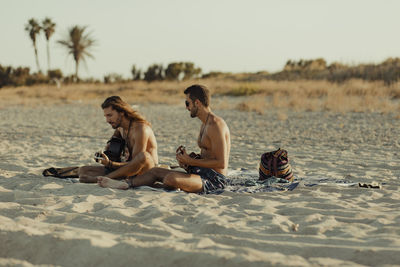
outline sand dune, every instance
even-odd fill
[[[0,265],[5,266],[210,266],[395,266],[400,264],[400,120],[391,114],[364,113],[287,112],[283,118],[277,111],[262,115],[230,110],[214,110],[227,120],[232,135],[231,170],[242,168],[256,170],[261,153],[282,147],[288,150],[299,185],[294,191],[250,193],[225,192],[217,195],[202,195],[154,190],[147,187],[125,191],[101,188],[92,184],[84,184],[40,175],[44,168],[94,164],[91,158],[93,153],[101,148],[113,131],[105,122],[99,105],[76,104],[54,106],[7,106],[0,111]],[[199,121],[191,118],[183,106],[146,105],[138,107],[152,123],[159,143],[160,163],[175,164],[174,153],[176,147],[184,143],[189,151],[197,149],[195,141],[200,125]],[[349,182],[380,183],[383,189],[364,188],[334,183],[340,180]],[[318,180],[318,186],[307,186]]]

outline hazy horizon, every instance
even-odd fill
[[[400,37],[396,31],[400,21],[396,11],[400,9],[400,2],[392,0],[384,1],[371,0],[329,1],[308,0],[296,1],[258,1],[254,0],[242,1],[185,1],[181,0],[163,1],[88,1],[82,2],[74,0],[66,2],[59,2],[48,0],[31,1],[27,0],[13,1],[2,1],[0,16],[0,27],[4,37],[0,51],[0,65],[29,66],[32,73],[37,71],[32,43],[24,29],[30,17],[41,21],[48,16],[57,24],[55,33],[50,40],[51,69],[60,68],[65,76],[74,73],[74,62],[56,42],[66,36],[68,28],[75,25],[86,26],[98,42],[93,52],[95,59],[87,59],[87,70],[82,63],[79,71],[81,78],[89,77],[102,78],[105,74],[118,73],[128,78],[133,64],[143,70],[155,63],[166,65],[171,62],[188,61],[192,62],[206,73],[210,71],[236,72],[277,71],[283,68],[287,60],[324,58],[329,64],[336,61],[348,64],[371,63],[380,63],[388,57],[400,57]],[[41,69],[47,71],[46,42],[42,33],[37,40]]]

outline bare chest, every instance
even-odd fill
[[[135,141],[131,132],[132,131],[126,132],[122,130],[120,132],[122,137],[125,141],[125,145],[121,158],[123,162],[126,162],[131,160],[131,158],[132,150],[135,144]]]
[[[209,127],[205,126],[204,128],[201,128],[200,133],[198,137],[198,145],[201,150],[210,150],[211,148],[211,141],[208,134],[207,129]]]

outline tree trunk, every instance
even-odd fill
[[[75,64],[76,62],[75,66],[76,65],[75,77],[77,82],[79,81],[78,73],[79,61],[80,60],[76,60]]]
[[[40,66],[39,64],[38,53],[37,49],[36,44],[34,44],[34,48],[35,54],[36,63],[38,71],[39,72],[41,72]]]
[[[47,39],[47,57],[48,69],[48,73],[51,68],[50,67],[50,55],[49,46],[49,42]]]

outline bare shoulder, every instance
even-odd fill
[[[211,128],[215,130],[220,132],[224,132],[228,131],[229,133],[229,129],[226,123],[223,118],[220,117],[214,114],[211,120],[210,119],[210,124]]]
[[[152,129],[148,124],[142,123],[134,123],[132,127],[133,132],[136,134],[144,134],[148,135],[152,133]]]
[[[133,122],[132,128],[136,131],[141,131],[145,130],[145,126],[147,126],[143,123],[141,123],[135,122],[134,124]]]

